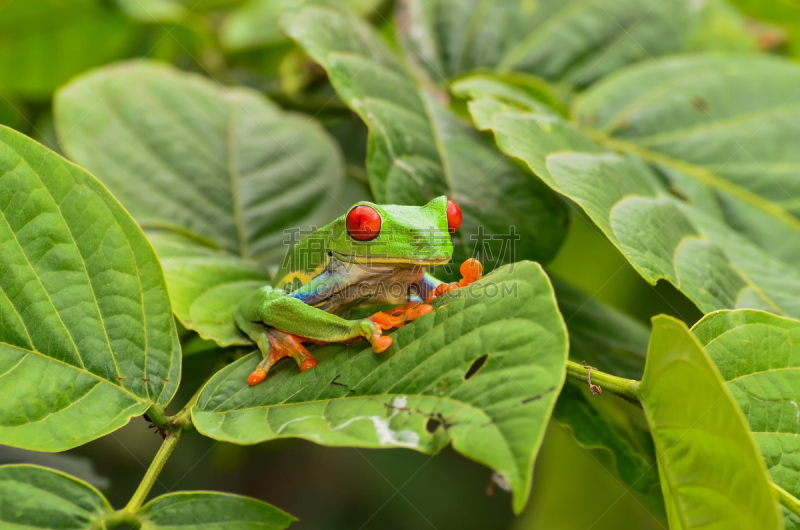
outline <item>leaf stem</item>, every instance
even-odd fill
[[[183,433],[183,429],[179,428],[174,431],[169,432],[164,442],[159,449],[137,489],[131,498],[127,506],[122,510],[123,514],[135,514],[141,507],[153,486],[168,459],[175,448]]]
[[[179,413],[170,418],[170,423],[173,428],[178,428],[183,431],[191,428],[193,425],[191,418],[191,410],[196,404],[205,385],[205,381],[197,390],[190,400],[184,406]]]
[[[639,385],[639,381],[617,377],[600,371],[591,367],[587,367],[572,361],[567,361],[567,375],[568,377],[586,384],[591,371],[591,381],[593,385],[599,386],[602,390],[606,390],[627,400],[638,404],[639,400],[638,391]]]
[[[781,505],[795,515],[800,516],[800,500],[799,500],[788,492],[773,482],[772,484],[774,488],[778,495]]]

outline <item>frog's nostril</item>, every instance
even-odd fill
[[[462,213],[460,208],[453,200],[448,200],[446,210],[448,226],[448,230],[451,234],[455,232],[460,226],[462,222]]]

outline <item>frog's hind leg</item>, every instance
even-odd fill
[[[292,357],[297,363],[301,371],[305,371],[317,365],[317,360],[309,353],[296,336],[275,329],[258,322],[239,322],[240,326],[257,345],[263,356],[262,360],[248,378],[248,385],[252,386],[264,381],[271,367],[284,357]]]

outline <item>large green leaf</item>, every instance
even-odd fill
[[[0,526],[7,528],[44,529],[49,528],[63,530],[92,529],[95,521],[104,519],[112,510],[108,502],[99,491],[88,484],[73,477],[47,468],[31,465],[9,465],[0,467]]]
[[[278,530],[286,528],[297,519],[266,503],[250,498],[213,492],[178,492],[155,498],[135,513],[123,515],[114,511],[103,495],[90,485],[73,477],[47,468],[30,465],[0,466],[0,526],[8,528],[76,530],[116,527],[118,522],[134,523],[141,529],[229,530],[243,530],[255,528]]]
[[[341,156],[321,126],[307,118],[284,112],[258,93],[247,89],[224,87],[201,77],[180,72],[160,63],[150,62],[120,63],[88,73],[61,89],[55,96],[55,120],[61,146],[68,156],[97,175],[121,201],[143,227],[167,228],[205,238],[221,249],[244,258],[279,260],[284,252],[285,229],[323,224],[342,208],[337,198],[342,182]]]
[[[211,81],[152,62],[113,65],[80,77],[58,92],[55,99],[56,124],[62,146],[68,155],[96,173],[149,233],[163,261],[175,313],[185,326],[223,345],[247,342],[236,327],[231,314],[241,299],[254,288],[268,282],[266,264],[277,264],[286,252],[287,231],[325,224],[348,207],[340,202],[343,176],[341,153],[322,127],[313,120],[284,112],[263,97],[249,89],[223,87]]]
[[[283,17],[285,30],[311,57],[325,68],[340,97],[363,119],[370,129],[367,171],[372,190],[378,202],[394,204],[423,204],[442,193],[459,203],[464,215],[463,225],[454,238],[456,264],[478,252],[487,268],[517,260],[528,259],[546,262],[552,258],[563,240],[567,213],[561,201],[537,180],[499,153],[492,144],[433,99],[422,94],[411,77],[372,28],[363,21],[328,8],[306,7],[299,14]]]
[[[653,328],[645,371],[639,391],[655,444],[659,470],[671,528],[693,529],[697,528],[742,529],[778,529],[782,527],[779,508],[769,479],[744,417],[704,349],[683,323],[667,316],[653,318]]]
[[[774,482],[796,498],[800,498],[800,409],[800,347],[794,347],[800,340],[800,321],[793,320],[758,311],[742,310],[738,311],[722,311],[708,315],[691,329],[717,366],[724,381],[746,417]],[[792,514],[786,521],[787,528],[800,526],[800,518]]]
[[[791,316],[800,316],[800,271],[770,254],[701,207],[684,203],[671,194],[655,173],[642,161],[634,157],[612,153],[583,134],[572,124],[555,115],[538,113],[488,96],[470,102],[470,112],[480,128],[494,131],[498,144],[505,152],[526,162],[533,171],[554,189],[576,202],[647,281],[654,284],[660,279],[666,279],[680,290],[704,312],[720,309],[745,307],[763,309]]]
[[[197,530],[248,530],[252,529],[281,530],[288,527],[298,519],[264,502],[251,498],[214,492],[179,492],[157,497],[141,508],[137,515],[143,528]]]
[[[585,86],[614,70],[636,61],[670,53],[701,44],[694,38],[698,33],[709,34],[710,17],[716,16],[717,2],[689,2],[685,0],[538,0],[402,0],[399,20],[410,49],[433,74],[437,81],[475,70],[522,71],[547,79],[564,81],[577,86]],[[702,44],[712,47],[719,46],[716,38]],[[743,37],[740,27],[735,37]]]
[[[108,191],[88,173],[19,133],[0,126],[0,320],[0,443],[46,451],[56,451],[79,445],[117,429],[155,403],[165,407],[176,390],[180,373],[180,350],[161,267],[144,234]]]
[[[598,141],[618,151],[632,153],[662,168],[689,199],[717,216],[783,261],[800,268],[800,220],[795,216],[800,211],[800,156],[796,147],[800,139],[800,65],[774,57],[697,55],[648,62],[622,71],[594,86],[579,99],[574,107],[575,120]]]
[[[256,353],[238,360],[215,375],[205,387],[191,415],[199,432],[223,441],[246,444],[287,437],[299,437],[334,446],[405,447],[433,454],[449,442],[463,455],[492,467],[512,485],[516,513],[524,507],[530,487],[531,469],[555,400],[564,380],[567,346],[566,332],[549,283],[540,266],[528,261],[499,269],[466,289],[454,291],[434,301],[435,311],[393,333],[394,345],[380,356],[361,343],[348,347],[332,345],[314,351],[320,363],[315,369],[300,373],[289,363],[281,363],[262,384],[248,388],[246,379],[261,357]]]
[[[160,231],[151,231],[148,235],[159,256],[169,288],[173,311],[185,327],[196,331],[204,339],[213,340],[221,346],[253,344],[236,326],[233,313],[243,299],[260,287],[270,283],[270,278],[262,264],[230,255],[199,244],[194,240],[175,233]]]
[[[53,90],[73,76],[89,68],[131,55],[141,35],[135,25],[104,2],[99,0],[74,0],[68,3],[43,0],[12,0],[0,3],[0,90],[13,92],[27,98],[48,99]]]
[[[369,15],[384,3],[384,0],[348,0],[342,1],[328,0],[254,0],[229,13],[222,22],[220,29],[220,40],[223,47],[228,51],[238,51],[267,46],[281,46],[291,41],[280,31],[277,21],[281,13],[289,9],[298,9],[304,5],[312,4],[329,5],[333,7],[340,7],[345,6],[358,16]]]

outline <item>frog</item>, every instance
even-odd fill
[[[398,205],[381,205],[366,201],[357,202],[343,215],[328,224],[314,230],[295,244],[287,254],[271,284],[260,287],[243,299],[235,311],[235,324],[259,349],[262,359],[246,381],[251,387],[265,380],[271,367],[284,357],[293,357],[302,372],[317,366],[317,360],[303,344],[352,343],[366,338],[376,355],[385,351],[394,343],[392,337],[384,333],[393,328],[399,328],[432,311],[431,301],[448,291],[468,285],[481,278],[482,267],[479,261],[469,257],[461,266],[462,280],[446,284],[428,273],[428,268],[449,263],[453,253],[453,236],[461,225],[463,216],[459,206],[445,196],[439,196],[420,206]],[[357,307],[373,305],[395,306],[391,310],[377,311],[366,318],[354,319],[345,318]]]

